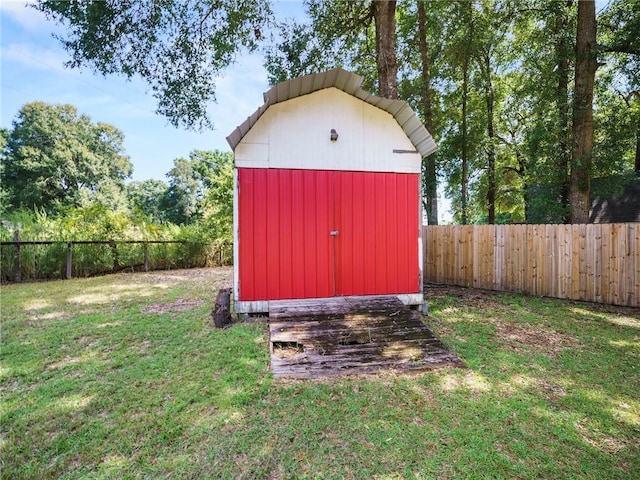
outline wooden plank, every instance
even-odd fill
[[[546,296],[557,297],[559,289],[558,262],[559,248],[557,235],[558,225],[545,225],[545,240],[547,245],[546,268],[546,286],[544,290]]]
[[[473,265],[472,268],[473,279],[472,280],[472,286],[477,288],[480,281],[480,241],[478,232],[479,228],[478,226],[474,225],[471,230],[471,240],[472,248],[471,252]]]
[[[436,240],[438,245],[437,270],[437,283],[445,283],[445,273],[444,269],[445,263],[445,255],[447,251],[446,239],[445,235],[446,231],[446,227],[436,229],[437,233]]]
[[[455,273],[455,248],[453,236],[454,228],[448,225],[445,229],[445,236],[444,240],[446,249],[446,262],[445,281],[448,283],[460,284]]]
[[[594,253],[593,259],[594,263],[593,267],[594,277],[594,293],[593,298],[595,302],[602,302],[602,270],[603,266],[602,257],[602,224],[593,224],[593,234],[591,240]]]
[[[527,261],[525,265],[524,264],[526,274],[524,280],[525,291],[529,293],[533,293],[533,265],[534,261],[533,238],[533,225],[526,225],[526,251]]]
[[[495,225],[494,232],[494,260],[492,268],[493,276],[493,289],[498,290],[503,290],[503,280],[502,282],[505,267],[504,262],[504,252],[503,229],[502,225]]]
[[[609,267],[609,283],[610,287],[609,292],[609,303],[616,304],[618,303],[618,263],[617,258],[619,254],[618,235],[618,226],[615,224],[610,224],[610,244]]]
[[[557,240],[559,245],[558,252],[558,274],[559,282],[557,294],[559,298],[567,298],[567,294],[569,287],[569,283],[571,259],[571,253],[570,232],[567,225],[558,225],[558,229]]]
[[[421,225],[422,235],[422,244],[423,250],[422,254],[423,264],[423,282],[430,282],[431,275],[432,261],[432,257],[428,254],[430,246],[430,229],[428,229],[426,225]]]
[[[287,312],[281,311],[279,318],[270,318],[271,363],[275,377],[309,378],[323,376],[333,376],[348,373],[369,373],[384,370],[417,370],[434,368],[442,365],[463,366],[462,362],[437,339],[420,319],[418,315],[393,297],[374,297],[364,299],[338,298],[325,302],[307,300],[289,303]],[[317,309],[323,309],[324,313],[316,315]]]
[[[473,262],[469,252],[470,232],[471,227],[465,225],[458,229],[459,234],[457,240],[457,246],[460,252],[457,260],[458,260],[457,270],[461,277],[461,285],[468,287],[473,285]]]
[[[537,266],[536,287],[536,295],[544,295],[545,283],[544,281],[545,277],[546,263],[547,253],[546,249],[547,245],[545,240],[546,230],[545,225],[536,225],[536,262]]]
[[[579,256],[579,294],[578,299],[585,301],[587,296],[586,292],[587,284],[586,280],[587,278],[587,253],[586,246],[587,242],[586,231],[586,224],[578,224],[579,236],[579,249],[580,247]]]
[[[306,315],[318,315],[356,313],[369,313],[393,311],[404,309],[405,305],[395,296],[354,296],[350,297],[332,297],[320,299],[315,298],[305,299],[270,301],[270,317],[275,318],[298,317]]]
[[[276,360],[272,361],[274,368],[274,377],[279,378],[293,378],[304,379],[325,377],[333,377],[348,374],[372,374],[384,371],[406,372],[421,371],[444,367],[461,367],[459,360],[448,351],[432,352],[429,357],[419,362],[409,362],[391,361],[371,362],[367,364],[342,364],[338,362],[324,361],[315,361],[308,364],[298,364],[286,362],[281,363]]]
[[[515,225],[505,225],[506,250],[505,255],[505,261],[507,268],[506,286],[517,292],[519,288],[520,279],[518,274],[518,270],[520,265],[520,253],[522,246],[518,239],[519,228],[518,230]]]
[[[483,244],[482,264],[481,268],[483,273],[482,275],[481,288],[491,289],[495,289],[495,283],[494,266],[496,250],[495,232],[494,229],[489,226],[481,226],[480,228],[483,239],[482,246]]]
[[[625,292],[625,288],[623,280],[624,272],[624,260],[626,256],[626,247],[625,243],[626,237],[623,232],[623,224],[614,224],[613,226],[615,233],[615,260],[614,258],[615,266],[615,295],[614,304],[619,305],[621,304],[622,296]]]
[[[585,227],[585,279],[584,300],[589,301],[594,301],[595,293],[595,274],[594,270],[595,264],[595,252],[593,247],[595,231],[594,224],[587,224]]]
[[[611,233],[609,224],[603,224],[602,229],[601,246],[602,250],[601,257],[601,289],[603,302],[610,303],[610,241]]]
[[[571,225],[571,241],[572,245],[571,248],[572,252],[571,269],[571,289],[569,298],[575,300],[579,299],[579,290],[580,256],[579,227],[578,225]]]

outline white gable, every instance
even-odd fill
[[[409,173],[421,173],[421,156],[396,120],[391,114],[337,88],[331,87],[300,96],[269,106],[235,147],[235,161],[237,167],[371,171]],[[338,141],[331,141],[330,137],[332,128],[338,133]]]

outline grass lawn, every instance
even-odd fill
[[[466,362],[468,369],[444,369],[410,376],[386,374],[311,382],[275,381],[270,375],[267,332],[265,324],[239,324],[221,331],[211,327],[210,313],[217,288],[230,284],[230,269],[200,270],[113,275],[97,278],[2,286],[0,464],[2,478],[446,478],[566,478],[623,479],[640,478],[640,311],[539,298],[452,288],[430,288],[430,315],[426,321],[436,334]]]

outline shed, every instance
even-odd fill
[[[227,140],[234,152],[234,306],[237,313],[269,312],[269,302],[343,296],[395,295],[407,305],[422,304],[421,159],[437,150],[434,140],[409,106],[404,101],[379,98],[361,89],[362,77],[338,68],[296,78],[276,85],[264,93],[264,103],[228,136]]]

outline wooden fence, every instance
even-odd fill
[[[424,277],[426,282],[457,285],[619,305],[640,307],[640,224],[537,225],[428,226],[423,226],[424,258]]]

